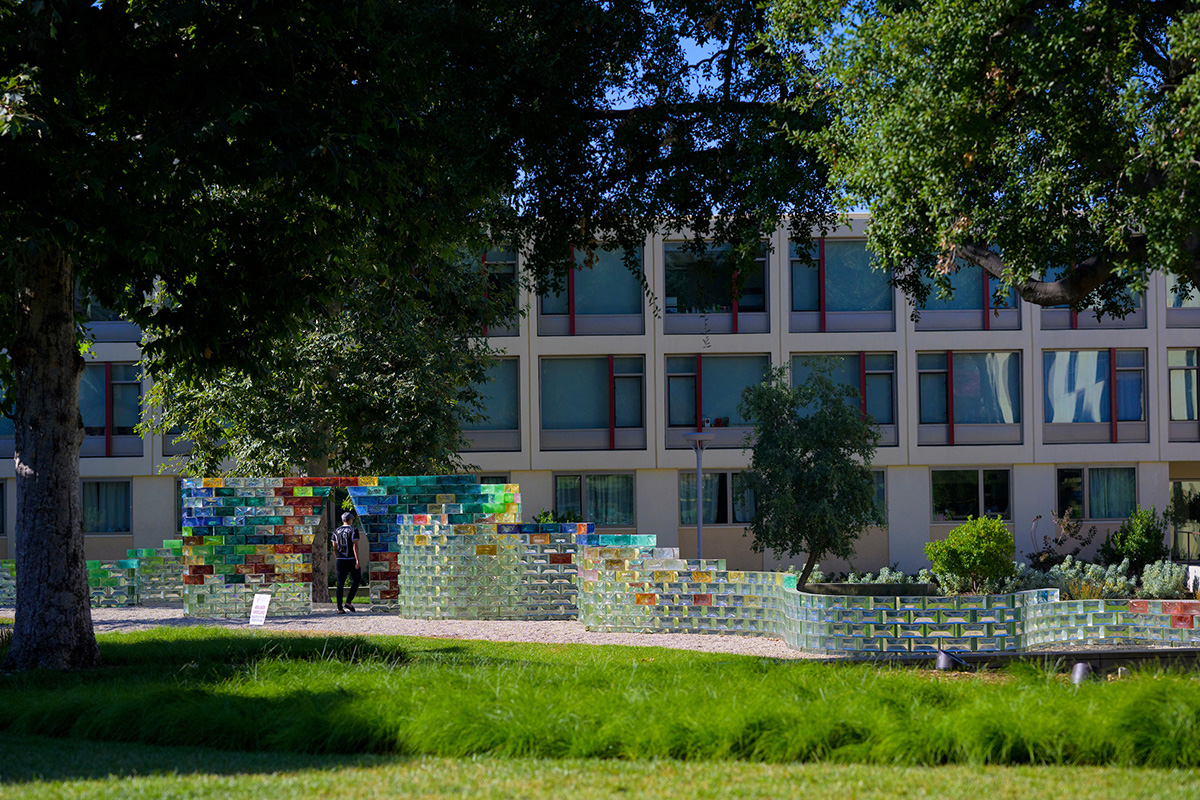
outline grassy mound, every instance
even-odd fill
[[[546,645],[401,638],[309,637],[194,629],[101,637],[104,668],[80,674],[27,673],[0,677],[0,731],[13,734],[300,753],[367,753],[458,758],[482,755],[509,757],[851,762],[901,765],[970,764],[1101,764],[1192,767],[1200,764],[1200,683],[1185,674],[1144,673],[1125,680],[1072,687],[1060,675],[1026,665],[1000,675],[959,675],[952,678],[906,667],[774,660],[653,648]]]

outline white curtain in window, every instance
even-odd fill
[[[954,423],[959,424],[1008,424],[1020,422],[1020,361],[1018,353],[966,353],[954,352],[953,359]]]
[[[130,532],[130,483],[123,481],[89,481],[82,484],[83,531],[90,533],[113,532]]]
[[[587,492],[587,513],[589,520],[599,526],[632,526],[634,522],[634,475],[624,474],[612,475],[589,475],[586,480]]]
[[[694,473],[680,473],[680,522],[684,525],[696,525],[696,478]],[[717,515],[722,487],[722,473],[705,473],[703,477],[704,483],[704,523],[714,525],[717,521]]]
[[[1133,467],[1123,468],[1091,468],[1088,472],[1089,498],[1089,513],[1093,519],[1124,519],[1133,513],[1136,507],[1136,471]]]

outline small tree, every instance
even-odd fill
[[[811,376],[793,388],[786,368],[773,369],[763,383],[746,388],[738,411],[754,426],[747,438],[747,448],[752,450],[750,467],[740,475],[740,487],[753,492],[755,511],[750,528],[755,552],[774,550],[792,556],[804,552],[808,556],[797,583],[803,588],[818,561],[827,556],[850,558],[854,553],[854,542],[870,524],[886,524],[883,510],[876,505],[874,482],[869,467],[876,450],[880,432],[871,419],[861,414],[858,391],[833,381],[828,364],[813,359]]]

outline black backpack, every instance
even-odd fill
[[[333,533],[331,537],[336,558],[354,558],[353,540],[354,528],[351,526],[340,526]]]

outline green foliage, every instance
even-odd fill
[[[489,301],[478,263],[451,256],[415,261],[406,273],[365,281],[351,277],[338,280],[336,297],[303,333],[273,338],[269,373],[229,367],[208,378],[194,379],[176,364],[161,364],[146,402],[153,411],[143,419],[143,433],[166,434],[179,431],[192,448],[171,465],[184,475],[220,475],[228,463],[239,474],[361,474],[371,470],[389,474],[427,474],[467,470],[458,454],[464,444],[459,425],[472,417],[491,352],[485,340],[475,335],[486,325],[500,322],[512,307]],[[371,248],[364,246],[358,266],[372,263]]]
[[[925,552],[942,590],[954,593],[983,593],[994,591],[1006,579],[1015,575],[1014,559],[1015,545],[1012,533],[1001,519],[987,517],[969,518],[953,529],[945,539],[925,544]]]
[[[1191,4],[1151,2],[1039,4],[961,0],[880,4],[867,0],[833,3],[786,0],[773,5],[775,39],[785,43],[812,42],[822,68],[814,73],[799,63],[795,77],[807,88],[796,97],[837,103],[831,126],[799,135],[822,147],[847,207],[870,207],[869,244],[918,308],[930,294],[948,295],[954,273],[970,264],[982,264],[992,276],[998,304],[1010,284],[1029,302],[1093,307],[1123,317],[1154,269],[1175,275],[1187,286],[1200,286],[1200,267],[1193,223],[1200,215],[1194,156],[1200,149],[1200,16]],[[1061,280],[1039,283],[1036,278],[1067,267]]]
[[[886,566],[880,569],[878,574],[869,573],[861,574],[853,571],[847,575],[844,582],[850,584],[893,584],[904,585],[928,583],[935,583],[934,575],[924,568],[914,575],[909,575],[898,569],[898,565],[894,564],[890,567]]]
[[[1142,572],[1141,587],[1138,593],[1139,597],[1154,599],[1179,599],[1188,595],[1186,583],[1187,577],[1187,569],[1185,565],[1174,563],[1168,560],[1160,560],[1147,565]]]
[[[1107,567],[1078,560],[1068,554],[1063,560],[1044,571],[1029,567],[1024,564],[1017,564],[1013,576],[1004,581],[999,591],[1004,593],[1049,588],[1059,589],[1061,599],[1131,598],[1136,594],[1140,596],[1150,596],[1136,589],[1137,581],[1129,576],[1129,565],[1127,560]]]
[[[1145,509],[1139,507],[1120,527],[1116,532],[1110,533],[1100,547],[1098,553],[1101,563],[1111,565],[1123,560],[1128,561],[1132,576],[1140,574],[1146,565],[1169,556],[1169,549],[1165,543],[1167,521],[1155,508]]]
[[[683,762],[667,759],[410,758],[369,754],[344,755],[255,752],[0,735],[0,746],[6,754],[5,777],[23,798],[71,798],[104,800],[124,794],[139,797],[269,796],[275,800],[306,800],[314,796],[369,798],[417,796],[434,800],[465,797],[555,800],[566,794],[601,798],[634,797],[679,800],[716,797],[725,786],[746,797],[773,797],[781,786],[803,786],[808,797],[883,800],[896,796],[898,785],[920,796],[1057,798],[1086,785],[1089,800],[1174,800],[1200,793],[1200,777],[1192,771],[1106,766],[991,766],[969,765],[901,766],[880,764],[792,763],[767,764],[750,761]]]
[[[569,511],[561,513],[554,513],[544,508],[534,517],[533,522],[540,524],[567,523],[578,523],[584,521],[579,514],[573,511]]]
[[[808,379],[798,386],[791,386],[787,368],[773,369],[763,383],[745,389],[738,412],[754,426],[746,444],[753,446],[749,468],[740,474],[739,489],[753,491],[756,512],[749,527],[755,552],[771,550],[791,556],[806,552],[807,562],[798,582],[803,587],[818,560],[828,555],[848,559],[854,555],[854,542],[868,526],[886,524],[886,517],[876,505],[874,483],[869,466],[874,456],[879,436],[878,428],[860,413],[855,389],[833,382],[827,365],[817,361]]]
[[[1053,535],[1044,535],[1040,547],[1035,541],[1033,550],[1025,554],[1031,568],[1038,571],[1045,571],[1063,562],[1067,556],[1077,558],[1084,548],[1089,546],[1098,532],[1098,527],[1093,524],[1085,535],[1083,532],[1083,524],[1081,519],[1072,519],[1069,509],[1060,516],[1051,509],[1050,515],[1055,530]]]
[[[90,673],[0,675],[0,731],[7,737],[38,735],[97,741],[296,753],[394,754],[404,756],[635,760],[653,758],[665,769],[671,761],[852,762],[887,765],[1006,764],[1114,764],[1171,767],[1200,767],[1200,733],[1189,710],[1200,705],[1200,685],[1192,675],[1137,673],[1129,679],[1070,687],[1053,673],[1023,667],[988,679],[932,680],[924,670],[873,664],[835,664],[640,647],[523,644],[393,637],[364,638],[256,635],[214,630],[160,630],[147,633],[99,637],[107,669]],[[705,679],[719,666],[720,681]]]

